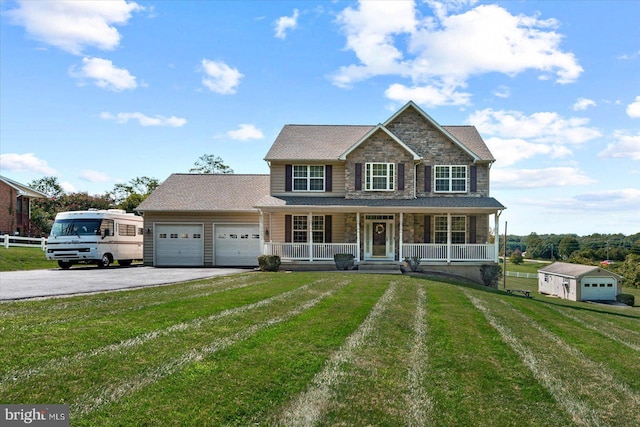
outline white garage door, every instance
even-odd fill
[[[605,277],[586,277],[582,279],[582,300],[615,300],[616,294],[615,278]]]
[[[257,258],[260,254],[260,245],[259,224],[214,224],[215,240],[215,265],[220,266],[258,266]]]
[[[203,224],[163,224],[161,225],[156,225],[155,230],[156,237],[155,242],[155,265],[160,266],[204,266],[204,245]]]

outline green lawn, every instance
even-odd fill
[[[31,270],[36,269],[40,269],[57,268],[58,266],[56,261],[47,260],[45,253],[42,249],[33,247],[10,247],[8,248],[0,247],[0,272],[5,271]]]
[[[72,426],[121,425],[342,425],[533,426],[584,425],[631,426],[640,425],[640,309],[618,308],[570,302],[538,295],[530,299],[463,284],[420,277],[337,273],[252,273],[153,288],[85,296],[0,304],[0,403],[69,403]]]

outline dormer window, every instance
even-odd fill
[[[368,191],[390,191],[394,190],[394,185],[395,163],[365,163],[365,189]]]
[[[318,191],[320,192],[325,191],[325,165],[293,165],[293,191]]]
[[[435,166],[435,192],[456,193],[463,193],[467,191],[467,166]]]

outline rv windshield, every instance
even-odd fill
[[[95,235],[100,234],[101,228],[101,219],[61,219],[54,222],[51,232],[51,236],[72,236]]]

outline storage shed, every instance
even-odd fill
[[[539,293],[553,295],[565,299],[576,301],[601,300],[614,300],[621,291],[621,276],[599,267],[586,265],[557,262],[538,270]]]

